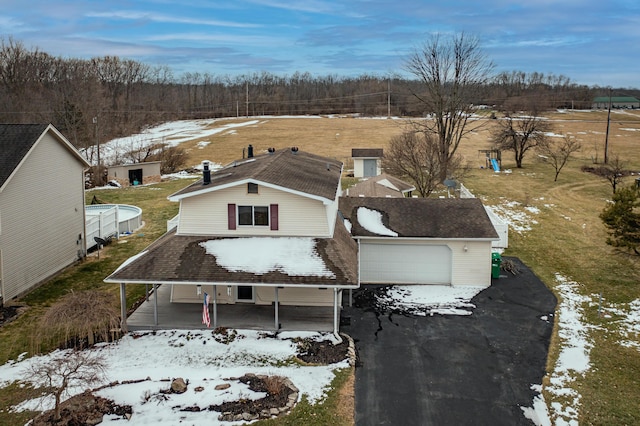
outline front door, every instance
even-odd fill
[[[254,302],[254,293],[253,286],[238,286],[237,288],[236,301],[239,302]]]

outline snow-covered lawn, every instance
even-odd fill
[[[207,410],[199,412],[180,411],[179,409],[196,405],[202,407],[243,398],[262,398],[263,394],[253,392],[244,384],[228,379],[249,373],[287,376],[299,390],[313,404],[323,399],[337,369],[348,367],[348,360],[327,366],[304,366],[292,361],[297,351],[293,338],[333,339],[332,335],[322,335],[318,333],[284,332],[275,337],[268,333],[246,330],[238,330],[235,339],[227,344],[217,341],[212,330],[193,331],[169,330],[166,331],[129,333],[116,343],[101,344],[89,351],[103,357],[107,366],[104,383],[120,383],[97,391],[97,395],[114,400],[118,405],[132,405],[133,415],[126,425],[184,424],[193,425],[240,424],[236,422],[218,422],[218,414]],[[48,362],[67,355],[68,351],[59,350],[46,355],[8,362],[0,367],[0,386],[5,386],[15,380],[30,382],[30,366],[35,363]],[[53,398],[43,398],[24,402],[12,410],[45,410],[53,407]],[[162,394],[163,398],[154,398],[162,390],[168,389],[173,378],[183,378],[188,384],[188,390],[183,394]],[[105,416],[103,424],[113,423],[122,425],[122,417]],[[224,390],[215,390],[215,385],[227,383],[232,386]],[[81,393],[84,389],[73,388],[71,394]]]

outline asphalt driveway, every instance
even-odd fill
[[[532,384],[540,384],[544,373],[556,302],[556,298],[536,276],[516,258],[510,258],[518,265],[521,272],[517,275],[504,275],[472,300],[476,307],[470,316],[410,316],[376,311],[371,302],[373,289],[367,288],[355,295],[355,307],[345,309],[344,314],[350,317],[350,324],[341,329],[355,339],[358,356],[356,371],[356,425],[532,425],[524,416],[520,406],[530,407],[536,393],[530,389]]]

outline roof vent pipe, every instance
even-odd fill
[[[295,154],[298,152],[298,147],[294,147],[296,146],[292,147],[291,148],[291,152]]]
[[[270,147],[269,149],[268,147],[268,152],[269,154],[273,154],[275,152],[275,148],[274,147]]]
[[[209,161],[203,161],[203,185],[207,185],[211,183],[211,172],[209,168]]]
[[[253,158],[254,155],[253,150],[253,146],[250,144],[249,143],[247,150],[248,155],[246,156],[249,158]]]

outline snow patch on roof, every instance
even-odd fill
[[[382,222],[382,214],[378,211],[369,209],[365,207],[359,207],[357,211],[357,218],[358,222],[362,227],[368,231],[379,235],[383,235],[397,237],[398,235],[397,233],[387,228]]]
[[[256,274],[263,274],[274,271],[278,271],[291,276],[315,276],[331,278],[336,277],[326,266],[316,250],[316,243],[313,238],[289,237],[252,237],[248,238],[235,238],[211,240],[200,243],[207,253],[216,257],[216,263],[231,272],[246,272]]]

